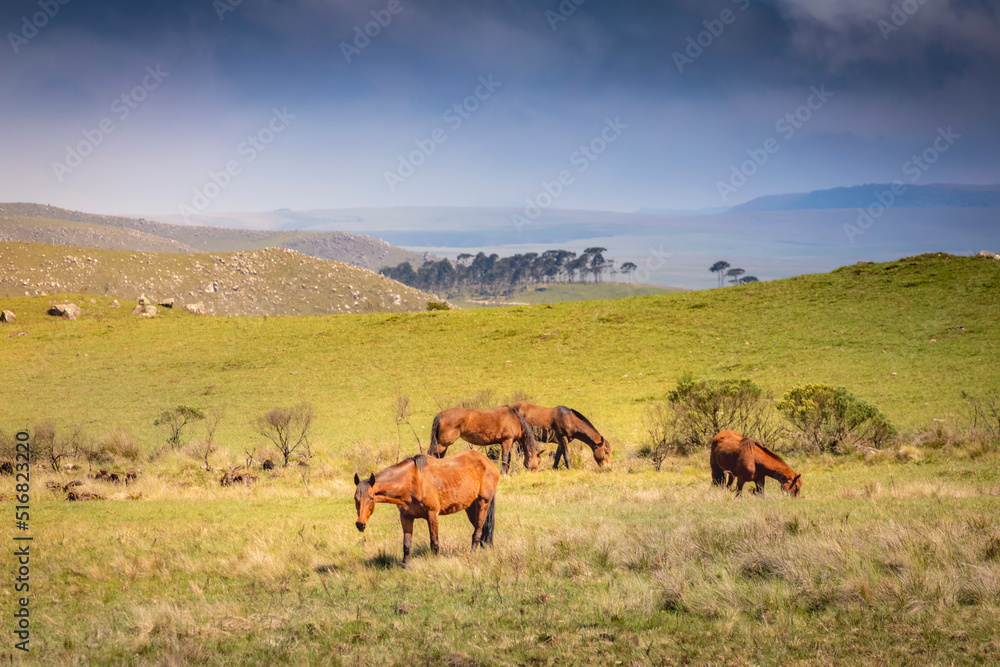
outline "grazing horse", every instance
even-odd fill
[[[713,483],[731,488],[734,478],[737,482],[736,496],[739,496],[745,483],[752,481],[756,484],[755,494],[763,495],[765,478],[772,477],[780,482],[782,491],[796,498],[799,494],[802,486],[801,474],[794,471],[776,454],[754,439],[745,438],[738,432],[731,430],[723,430],[713,438],[710,459]],[[728,482],[724,479],[729,472]]]
[[[537,441],[554,443],[558,444],[553,469],[558,469],[561,458],[564,462],[566,469],[570,468],[568,449],[568,443],[576,438],[591,447],[595,461],[601,466],[611,466],[611,445],[596,429],[586,417],[577,411],[563,406],[549,408],[521,401],[511,405],[523,417],[532,428]]]
[[[403,566],[409,564],[414,519],[424,519],[428,523],[431,547],[435,555],[439,554],[438,516],[452,514],[464,509],[473,527],[472,548],[483,545],[492,546],[495,519],[495,494],[499,478],[497,468],[489,458],[476,450],[467,450],[447,459],[440,460],[423,455],[417,455],[387,468],[363,481],[356,473],[353,481],[356,485],[355,500],[358,513],[356,526],[362,533],[377,503],[392,503],[398,506],[404,535],[403,548]]]
[[[457,407],[441,411],[434,417],[428,454],[439,458],[443,458],[449,446],[461,438],[475,446],[484,447],[500,443],[502,450],[502,472],[505,476],[509,472],[510,460],[510,453],[513,442],[519,442],[524,456],[524,467],[532,471],[537,471],[540,460],[534,435],[531,428],[520,414],[509,405],[490,410],[482,410]]]

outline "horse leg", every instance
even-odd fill
[[[412,546],[412,537],[414,518],[401,510],[400,513],[401,522],[404,535],[403,540],[403,566],[406,567],[409,563]]]
[[[431,548],[436,557],[439,554],[438,523],[438,512],[429,512],[427,519],[429,529]]]
[[[711,473],[712,477],[713,485],[720,486],[724,486],[726,479],[726,471],[721,468],[716,461],[710,460]],[[732,483],[730,478],[729,486]]]
[[[746,481],[744,478],[737,478],[737,488],[735,496],[738,497],[741,495],[743,487]]]
[[[761,476],[754,480],[756,487],[754,494],[763,497],[764,495],[764,491],[765,477]]]
[[[481,499],[476,499],[466,510],[467,515],[474,529],[472,540],[472,550],[474,551],[480,544],[482,530],[482,526],[479,520],[480,514],[480,505],[482,505]]]
[[[562,453],[563,461],[566,469],[569,470],[571,466],[568,450],[570,439],[568,438],[560,438],[560,442],[559,449]]]
[[[502,463],[501,472],[504,476],[509,474],[511,451],[513,440],[508,438],[503,441],[501,445],[502,447],[502,457],[501,455]]]

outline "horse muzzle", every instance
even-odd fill
[[[360,522],[356,522],[356,526],[359,532],[364,532],[366,527],[366,523]]]

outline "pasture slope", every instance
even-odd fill
[[[253,251],[209,254],[132,252],[83,248],[39,243],[0,242],[0,295],[6,297],[23,294],[46,295],[55,292],[73,292],[100,295],[100,303],[105,304],[114,299],[137,299],[144,294],[156,304],[172,298],[177,309],[187,304],[201,303],[208,315],[259,316],[308,315],[367,312],[390,312],[424,310],[433,296],[357,266],[315,258],[286,248],[270,248]]]
[[[72,323],[43,315],[52,297],[0,298],[0,307],[17,311],[17,322],[2,326],[3,428],[7,432],[41,420],[81,424],[96,436],[117,425],[132,433],[149,454],[165,436],[151,425],[161,410],[179,404],[226,409],[213,466],[239,461],[253,437],[247,419],[272,406],[311,401],[317,409],[313,464],[263,473],[255,487],[223,488],[182,449],[137,463],[144,475],[127,491],[89,480],[86,487],[119,500],[67,504],[43,482],[82,476],[32,470],[32,653],[27,663],[197,664],[980,664],[1000,661],[1000,476],[996,443],[955,441],[963,423],[961,393],[997,389],[1000,336],[1000,261],[927,256],[742,287],[618,300],[465,311],[296,318],[200,318],[177,312],[150,321],[98,304]],[[469,555],[465,516],[441,519],[442,558],[429,557],[424,523],[418,524],[413,565],[400,570],[401,535],[395,511],[379,506],[363,536],[355,531],[351,477],[418,451],[411,435],[398,442],[392,407],[396,394],[410,395],[413,424],[426,447],[429,422],[438,408],[488,387],[499,398],[520,390],[542,404],[566,403],[582,411],[616,444],[614,470],[598,472],[578,451],[575,471],[516,473],[500,482],[495,548]],[[643,413],[686,369],[701,377],[750,377],[776,394],[809,381],[841,384],[878,406],[901,427],[904,456],[787,456],[805,481],[801,500],[736,498],[710,487],[706,452],[669,461],[659,473],[634,455],[643,438]],[[14,604],[12,586],[0,593],[5,611]]]

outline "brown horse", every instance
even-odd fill
[[[765,477],[771,477],[781,482],[781,490],[796,498],[799,494],[802,486],[801,474],[794,471],[776,454],[771,451],[758,441],[748,438],[733,430],[723,430],[713,438],[710,459],[713,483],[731,488],[734,478],[737,482],[736,496],[739,496],[745,483],[751,481],[755,483],[755,494],[764,495]],[[727,471],[730,476],[726,482]]]
[[[601,466],[611,466],[611,445],[596,429],[586,417],[577,411],[563,406],[549,408],[521,401],[511,405],[522,416],[532,428],[537,441],[558,443],[553,469],[558,469],[561,458],[564,462],[566,469],[570,468],[568,449],[568,443],[576,438],[591,447],[595,461]]]
[[[435,555],[439,554],[438,516],[452,514],[464,509],[473,527],[472,548],[493,543],[495,496],[499,475],[495,465],[484,455],[477,451],[467,450],[445,460],[439,460],[423,455],[417,455],[387,468],[363,481],[356,473],[353,481],[356,485],[355,500],[358,515],[356,526],[362,533],[377,503],[392,503],[398,506],[404,535],[403,548],[403,566],[409,564],[414,519],[424,519],[428,523],[431,547]]]
[[[430,445],[427,453],[438,458],[443,458],[449,446],[461,438],[475,446],[484,447],[500,443],[502,450],[502,472],[506,475],[509,471],[511,446],[516,441],[520,443],[524,458],[524,467],[532,471],[537,471],[540,460],[533,432],[522,416],[509,405],[490,410],[481,410],[456,407],[439,412],[434,418],[432,426]]]

